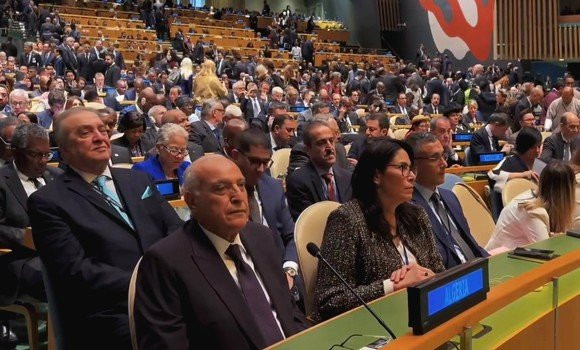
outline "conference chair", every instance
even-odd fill
[[[541,133],[542,137],[542,141],[544,141],[547,137],[551,136],[552,132],[548,131],[544,131],[542,132]]]
[[[305,286],[305,307],[307,317],[313,314],[314,290],[316,282],[318,262],[317,258],[311,256],[306,249],[307,243],[312,242],[319,246],[321,245],[328,216],[334,210],[340,206],[340,203],[332,201],[323,201],[314,204],[305,209],[298,218],[295,225],[295,232],[294,237],[297,250],[300,267]]]
[[[398,140],[404,140],[405,136],[408,132],[410,130],[406,129],[398,129],[394,131],[394,138]]]
[[[138,347],[136,335],[134,315],[134,303],[136,290],[136,286],[138,271],[140,265],[141,259],[139,259],[133,271],[130,281],[128,296],[128,310],[129,322],[131,338],[132,346],[133,350],[138,350]]]
[[[507,181],[501,193],[502,199],[503,207],[505,207],[516,197],[520,194],[528,190],[537,190],[539,185],[527,179],[515,178]]]
[[[464,215],[466,218],[472,235],[480,246],[485,246],[488,242],[494,230],[495,224],[489,209],[480,195],[476,192],[468,185],[464,183],[456,183],[452,190],[457,197],[461,205]]]
[[[470,154],[471,152],[470,147],[466,147],[464,150],[464,160],[465,166],[471,166],[475,164],[472,164]]]
[[[463,178],[455,174],[447,173],[446,173],[444,178],[444,182],[440,187],[444,189],[451,190],[452,190],[455,184],[458,183],[463,183],[465,182]]]
[[[389,120],[389,124],[391,125],[395,125],[396,123],[396,121],[399,115],[394,115],[390,117]]]
[[[277,150],[273,153],[272,158],[273,163],[270,169],[270,173],[273,178],[282,178],[286,177],[289,163],[290,157],[291,148],[285,148]]]

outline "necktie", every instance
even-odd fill
[[[220,129],[218,128],[216,128],[212,130],[214,134],[214,135],[218,141],[218,143],[222,144],[221,143],[221,136]]]
[[[101,195],[104,197],[105,201],[115,209],[129,226],[134,229],[134,225],[128,215],[124,209],[116,192],[109,189],[106,185],[107,175],[99,175],[94,181],[93,179],[93,184]]]
[[[254,118],[258,118],[259,112],[260,114],[260,109],[259,104],[257,98],[254,98],[253,101],[253,106]]]
[[[323,179],[324,179],[327,186],[327,194],[328,200],[333,201],[338,201],[336,195],[336,193],[333,180],[333,174],[329,173],[327,173],[322,175]]]
[[[31,181],[34,185],[36,189],[38,189],[42,187],[43,186],[41,182],[36,178],[31,178],[31,177],[27,180]]]
[[[461,236],[459,232],[455,226],[451,224],[449,216],[443,204],[442,204],[438,193],[435,191],[431,197],[431,201],[434,206],[443,226],[444,226],[447,233],[450,234],[450,238],[452,241],[456,249],[462,252],[465,257],[469,260],[474,259],[475,256],[469,246]]]
[[[434,114],[438,114],[438,108],[436,107],[434,107]]]
[[[564,151],[563,160],[565,162],[569,162],[571,157],[570,147],[570,143],[568,142],[566,142],[564,147]]]
[[[262,217],[261,212],[258,201],[256,197],[255,187],[249,187],[251,188],[247,188],[247,192],[248,196],[250,212],[250,219],[253,223],[254,222],[262,224]]]
[[[266,346],[271,345],[283,339],[282,335],[272,312],[272,306],[268,301],[264,292],[258,280],[254,271],[242,258],[239,245],[231,244],[226,251],[226,254],[231,257],[234,262],[236,267],[239,284],[247,304],[265,340]]]

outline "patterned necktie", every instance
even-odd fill
[[[469,246],[461,236],[459,232],[454,225],[451,224],[449,216],[444,206],[441,201],[438,193],[435,191],[431,197],[431,201],[434,206],[443,226],[450,237],[456,248],[460,250],[467,259],[470,260],[476,258]]]
[[[282,335],[274,317],[271,304],[269,303],[253,269],[244,261],[241,254],[239,244],[231,244],[226,251],[226,254],[232,258],[236,266],[237,274],[240,287],[249,308],[265,340],[266,346],[271,345],[283,339]]]
[[[259,104],[257,98],[254,98],[253,101],[253,106],[254,118],[258,118],[259,112],[260,114],[260,109]]]
[[[327,173],[322,175],[323,179],[324,179],[327,186],[327,194],[328,200],[333,201],[338,201],[336,195],[335,186],[334,188],[333,174],[331,173]]]
[[[92,182],[98,191],[103,197],[107,203],[113,207],[120,215],[123,219],[131,228],[135,229],[133,224],[126,211],[125,211],[117,194],[114,190],[110,190],[106,185],[107,177],[106,175],[100,175]]]
[[[564,149],[563,161],[565,162],[569,162],[571,157],[570,144],[569,142],[565,142]]]
[[[38,189],[42,187],[43,186],[41,182],[36,178],[29,177],[31,178],[27,179],[32,182],[34,185],[36,189]]]
[[[260,208],[258,201],[256,197],[256,192],[255,187],[248,187],[247,190],[250,212],[250,221],[262,224],[262,216]]]

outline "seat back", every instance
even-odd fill
[[[394,131],[394,138],[398,140],[404,140],[406,134],[408,133],[409,129],[398,129]]]
[[[51,323],[47,326],[50,328],[47,330],[53,334],[48,336],[54,336],[55,349],[65,349],[64,335],[65,331],[64,329],[63,321],[59,312],[59,301],[57,297],[50,277],[48,272],[45,267],[44,263],[40,262],[42,274],[48,305],[48,311]]]
[[[503,207],[507,206],[515,197],[524,192],[531,189],[536,190],[538,189],[538,185],[531,181],[526,179],[518,178],[508,180],[505,184],[501,194],[502,198]]]
[[[306,315],[310,316],[313,310],[314,294],[314,288],[316,283],[318,259],[309,254],[306,247],[309,242],[312,242],[319,246],[321,245],[328,216],[331,212],[340,206],[340,203],[332,201],[322,201],[314,204],[305,209],[298,218],[295,225],[295,232],[294,237],[298,255],[300,267],[306,290],[305,301]]]
[[[270,169],[270,173],[273,178],[282,178],[286,176],[290,158],[290,154],[291,150],[290,148],[284,148],[278,150],[273,153],[272,157],[273,163]]]
[[[136,288],[137,277],[140,264],[142,257],[137,263],[133,271],[130,281],[128,296],[128,311],[131,339],[133,350],[138,350],[138,346],[137,342],[134,317],[134,303]]]
[[[464,153],[465,157],[464,162],[465,166],[472,166],[471,158],[470,154],[471,152],[470,147],[466,147],[464,150]]]
[[[467,221],[472,235],[480,246],[485,246],[488,242],[493,232],[495,225],[494,221],[488,208],[481,196],[465,183],[456,183],[452,190],[458,198]]]
[[[440,187],[448,190],[452,190],[455,184],[458,183],[464,183],[465,181],[459,176],[455,174],[446,173],[445,176],[444,182]]]

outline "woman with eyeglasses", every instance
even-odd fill
[[[352,176],[353,199],[332,212],[328,218],[321,248],[321,253],[363,299],[368,302],[428,278],[445,269],[441,257],[437,249],[433,232],[426,212],[420,207],[410,203],[415,179],[412,148],[405,143],[397,140],[378,139],[368,145],[360,158]],[[330,270],[323,264],[319,264],[315,292],[315,301],[314,316],[317,321],[325,320],[359,306],[359,302]]]
[[[157,155],[149,158],[143,162],[134,165],[133,169],[145,172],[151,175],[154,180],[178,179],[180,184],[183,184],[185,170],[189,167],[190,162],[183,160],[188,154],[187,146],[188,134],[184,128],[176,124],[169,123],[164,125],[159,129],[156,144]]]

